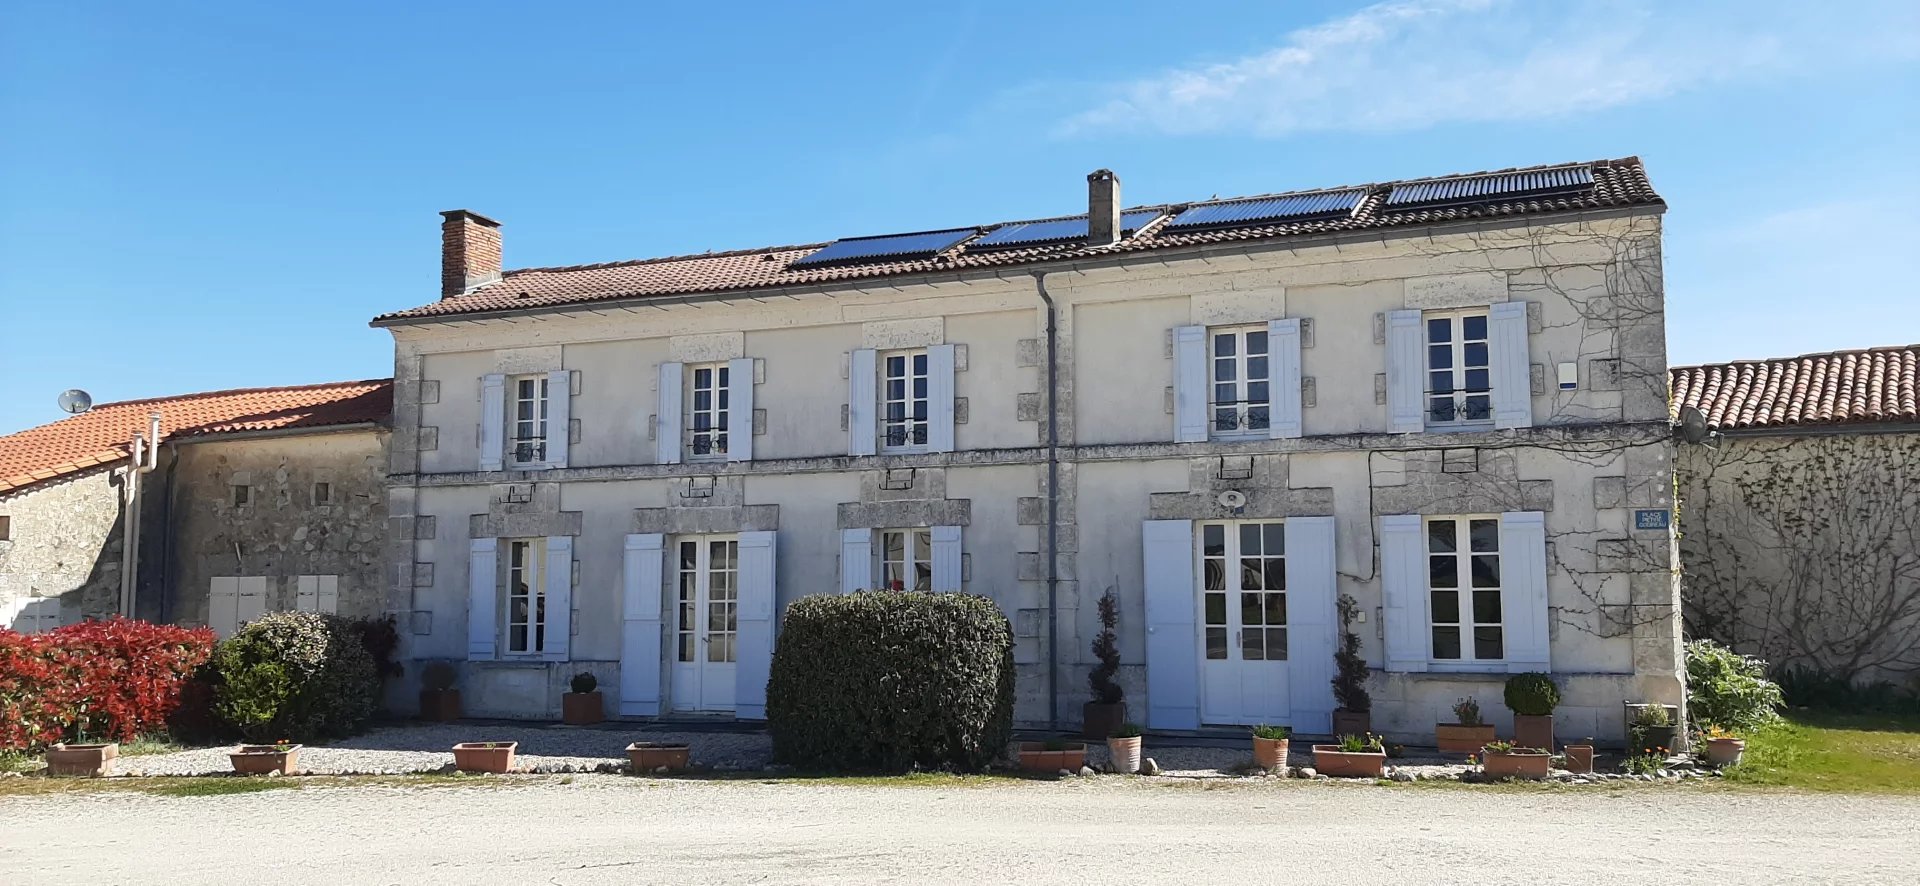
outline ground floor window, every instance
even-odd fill
[[[1426,530],[1432,654],[1434,660],[1473,662],[1498,661],[1505,658],[1501,575],[1500,520],[1497,516],[1428,517]]]
[[[933,586],[932,541],[931,530],[927,528],[881,530],[881,568],[884,589],[899,591],[931,591]]]
[[[544,652],[546,645],[546,545],[544,539],[523,539],[509,542],[507,585],[507,652],[518,654],[535,654]]]
[[[1214,660],[1283,661],[1288,658],[1284,527],[1281,522],[1250,523],[1204,523],[1200,528],[1205,658]]]

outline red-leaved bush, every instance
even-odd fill
[[[161,727],[179,701],[181,687],[197,667],[208,659],[216,638],[210,629],[159,625],[118,617],[61,627],[45,633],[23,634],[0,628],[0,749],[37,749],[61,741],[128,740]]]

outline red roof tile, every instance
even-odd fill
[[[162,414],[162,439],[247,431],[314,428],[390,421],[393,384],[389,378],[305,386],[232,390],[102,404],[86,413],[0,438],[0,493],[126,458],[132,435],[147,432],[151,412]]]
[[[1733,430],[1803,426],[1920,422],[1920,344],[1671,369],[1673,409],[1690,406],[1700,409],[1714,430]]]
[[[500,281],[479,287],[472,292],[374,318],[374,324],[497,311],[631,299],[728,292],[1040,263],[1224,242],[1251,241],[1372,229],[1421,226],[1448,221],[1613,207],[1663,207],[1638,158],[1593,162],[1593,190],[1576,195],[1524,198],[1501,203],[1396,211],[1385,209],[1385,192],[1398,181],[1365,186],[1370,193],[1351,215],[1330,219],[1228,229],[1165,233],[1166,220],[1157,221],[1115,245],[1096,247],[1070,243],[972,253],[962,245],[929,259],[829,267],[789,268],[790,263],[827,244],[786,246],[589,265],[508,270]],[[1182,206],[1138,207],[1177,210]]]

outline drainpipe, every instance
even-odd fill
[[[149,415],[150,425],[147,435],[136,433],[132,439],[124,493],[122,569],[119,614],[130,618],[135,616],[140,523],[140,486],[145,475],[153,470],[156,462],[161,428],[161,415],[156,412]]]
[[[178,461],[178,443],[169,442],[169,469],[163,482],[163,500],[161,504],[160,553],[161,596],[160,603],[160,623],[173,624],[175,591],[173,548],[171,544],[172,534],[171,506],[174,499],[174,490]]]
[[[1045,284],[1045,271],[1034,273],[1038,295],[1045,305],[1046,315],[1047,378],[1046,382],[1047,424],[1046,565],[1049,732],[1058,732],[1058,669],[1057,646],[1058,630],[1057,617],[1058,601],[1057,542],[1058,476],[1058,427],[1057,390],[1058,370],[1057,347],[1057,311]]]

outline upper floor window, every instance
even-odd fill
[[[897,591],[931,591],[933,586],[932,533],[929,528],[881,530],[882,553],[881,560],[883,589]]]
[[[507,578],[507,653],[536,654],[544,652],[546,647],[546,587],[547,547],[543,539],[522,539],[508,542],[509,556]]]
[[[724,459],[728,452],[730,417],[730,368],[727,362],[689,366],[690,392],[688,423],[690,457],[694,459]]]
[[[1431,654],[1435,661],[1485,662],[1505,659],[1501,570],[1500,518],[1496,516],[1430,518],[1425,522],[1432,639]]]
[[[882,450],[894,451],[919,449],[927,446],[929,425],[928,354],[925,349],[886,352],[881,356],[880,441]]]
[[[511,434],[508,444],[509,460],[516,465],[538,465],[546,461],[548,409],[548,377],[543,374],[514,377],[511,382]]]
[[[1491,422],[1493,417],[1487,312],[1480,311],[1425,314],[1427,360],[1426,425],[1457,426]]]
[[[1263,324],[1259,326],[1214,329],[1209,331],[1211,344],[1209,378],[1211,385],[1210,402],[1212,437],[1268,436],[1270,416],[1269,393],[1269,328]]]

